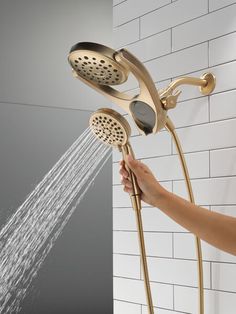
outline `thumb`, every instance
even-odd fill
[[[134,159],[132,155],[128,154],[127,157],[127,164],[128,166],[137,177],[139,177],[141,174],[140,162],[138,160]]]

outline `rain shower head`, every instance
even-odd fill
[[[131,129],[129,124],[125,118],[117,112],[111,109],[107,108],[101,108],[92,114],[89,121],[90,127],[92,131],[98,139],[106,144],[116,147],[123,146],[127,144],[131,133]]]
[[[84,78],[93,82],[97,84],[108,85],[116,85],[124,83],[128,77],[128,71],[125,67],[120,64],[115,60],[114,56],[116,52],[112,49],[108,47],[99,44],[87,42],[83,42],[75,45],[71,48],[69,56],[69,62],[76,73]]]
[[[88,42],[81,42],[72,47],[68,56],[68,60],[73,70],[74,76],[83,82],[104,95],[109,98],[112,102],[117,104],[132,117],[140,133],[145,134],[154,133],[164,127],[166,120],[166,111],[163,107],[154,84],[148,72],[141,62],[127,50],[123,49],[116,51],[110,48],[100,44]],[[135,97],[127,93],[119,91],[112,86],[120,85],[126,82],[131,73],[135,76],[139,85],[139,93]]]

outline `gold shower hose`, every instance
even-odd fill
[[[180,142],[180,141],[176,132],[173,124],[171,120],[168,118],[166,125],[166,129],[170,132],[173,140],[175,144],[180,160],[182,168],[184,175],[185,183],[187,188],[189,199],[191,203],[195,204],[193,192],[188,170],[183,152]],[[199,314],[204,314],[204,298],[203,277],[203,268],[202,255],[201,242],[199,238],[195,234],[196,251],[197,255],[198,271],[198,287],[199,293],[198,297],[199,309]]]
[[[147,300],[149,314],[154,314],[154,310],[152,297],[149,277],[146,253],[142,220],[141,212],[140,191],[135,190],[137,185],[137,183],[134,187],[134,193],[131,197],[132,205],[135,211],[136,220],[138,231],[138,237],[140,249],[144,279],[146,296]],[[180,160],[188,193],[190,202],[194,204],[194,197],[187,166],[180,142],[172,122],[168,117],[166,125],[166,128],[170,133],[174,141]],[[195,236],[197,256],[198,268],[198,278],[199,300],[199,314],[204,314],[204,301],[203,278],[202,253],[200,239],[196,236]],[[128,142],[127,144],[121,147],[122,154],[125,161],[127,154],[131,154],[134,158],[134,154],[132,148]],[[134,182],[135,180],[134,174],[127,168],[131,177],[131,182]]]

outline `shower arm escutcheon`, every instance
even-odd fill
[[[176,147],[181,164],[184,176],[186,186],[188,194],[189,200],[191,203],[195,204],[193,191],[187,166],[180,141],[175,129],[174,125],[170,118],[168,116],[165,128],[168,130],[171,135]],[[196,246],[197,259],[198,271],[198,296],[199,314],[204,314],[204,296],[203,275],[203,268],[202,255],[201,242],[200,238],[195,235],[194,234]]]

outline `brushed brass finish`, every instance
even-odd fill
[[[214,75],[211,73],[206,73],[202,75],[201,78],[203,81],[207,81],[207,84],[204,86],[200,86],[200,92],[204,95],[208,95],[213,92],[213,91],[215,88],[216,83],[216,79]]]
[[[80,43],[72,47],[68,59],[73,69],[73,75],[80,80],[108,98],[112,102],[117,104],[133,118],[140,133],[143,134],[155,133],[164,127],[166,120],[166,110],[164,109],[155,86],[151,77],[146,69],[140,61],[126,49],[122,49],[116,52],[109,48],[95,43]],[[93,58],[93,54],[97,59],[98,53],[100,58],[105,58],[109,67],[109,61],[112,66],[114,71],[117,70],[119,74],[122,68],[124,72],[124,80],[122,79],[116,83],[112,83],[109,79],[104,83],[93,78],[88,73],[87,68],[87,64],[83,64],[85,71],[81,71],[76,62],[85,60],[78,60],[82,55],[85,56],[89,55],[89,59]],[[154,125],[148,129],[134,115],[130,108],[131,103],[139,101],[145,103],[153,110],[153,114],[155,117],[154,121],[155,121]],[[124,92],[118,91],[109,85],[117,85],[124,82],[130,72],[134,75],[138,82],[140,91],[138,95],[132,96]]]
[[[111,109],[107,108],[101,108],[92,114],[89,121],[90,127],[97,138],[106,144],[111,145],[118,148],[120,146],[126,145],[131,134],[131,129],[126,119],[121,115],[117,112]]]
[[[200,78],[192,77],[181,77],[173,81],[164,89],[157,91],[154,83],[148,71],[140,61],[126,49],[115,51],[108,47],[99,44],[86,42],[75,45],[71,50],[68,59],[73,69],[73,75],[89,86],[105,96],[112,102],[116,104],[132,117],[140,134],[147,135],[151,133],[156,133],[164,127],[170,132],[175,143],[180,159],[189,196],[190,201],[194,203],[193,193],[187,167],[179,140],[175,131],[175,127],[167,115],[168,111],[176,107],[181,90],[176,89],[182,85],[189,85],[198,86],[202,95],[208,95],[214,90],[216,82],[215,76],[211,73],[205,73]],[[94,113],[90,120],[90,126],[97,138],[107,144],[117,148],[122,152],[124,161],[128,153],[134,154],[128,140],[131,132],[123,117],[110,109],[102,109]],[[134,193],[130,195],[133,207],[135,210],[139,236],[139,242],[140,246],[149,313],[153,314],[153,307],[146,257],[142,226],[140,192],[134,174],[128,169],[131,179]],[[203,270],[202,263],[201,243],[199,238],[195,236],[198,262],[199,296],[199,313],[204,314]],[[112,86],[121,84],[126,81],[131,72],[137,80],[139,85],[139,92],[134,96],[119,91]],[[118,125],[120,128],[118,133],[112,129]],[[107,119],[109,115],[112,125],[107,124]],[[143,112],[139,109],[143,107]]]
[[[117,63],[114,57],[115,51],[108,47],[100,45],[95,43],[84,42],[73,46],[71,50],[69,55],[68,60],[73,69],[81,76],[86,79],[88,79],[97,84],[110,85],[115,85],[120,84],[126,81],[128,77],[128,72],[125,67]]]
[[[214,90],[215,84],[215,78],[213,74],[209,73],[204,74],[201,78],[187,77],[183,77],[171,82],[167,88],[158,92],[152,79],[149,73],[142,63],[132,54],[128,50],[124,49],[117,51],[100,44],[88,42],[81,42],[72,47],[68,57],[68,61],[73,69],[73,75],[89,86],[105,96],[111,101],[119,106],[132,117],[140,134],[147,135],[151,133],[156,133],[164,127],[167,121],[167,110],[175,108],[180,91],[173,94],[174,90],[179,86],[185,84],[199,86],[201,93],[205,95],[210,93]],[[123,84],[126,80],[131,72],[137,80],[139,85],[139,93],[133,97],[127,93],[119,91],[111,86]],[[143,103],[150,108],[153,116],[152,120],[155,121],[151,124],[145,123],[135,113],[132,109],[132,105],[138,103]]]
[[[195,202],[191,183],[187,166],[183,152],[178,136],[176,132],[173,124],[169,117],[166,124],[166,128],[170,133],[172,137],[176,147],[180,160],[184,176],[190,202],[194,204]],[[198,267],[198,284],[199,290],[198,288],[199,303],[198,301],[199,307],[199,312],[200,314],[204,314],[204,297],[203,276],[203,269],[202,256],[201,241],[195,234],[195,240],[197,257]]]
[[[160,98],[164,106],[167,110],[170,109],[174,108],[176,105],[177,99],[180,94],[180,91],[176,91],[176,92],[173,96],[173,93],[176,88],[182,85],[186,85],[199,86],[199,88],[200,92],[204,95],[209,95],[214,89],[216,84],[216,80],[215,76],[211,73],[204,73],[200,78],[190,77],[181,77],[170,83],[165,89],[159,90]],[[172,103],[171,105],[167,105],[167,101],[169,97],[174,96],[175,96],[175,99],[172,98]]]
[[[127,158],[127,155],[130,154],[135,158],[134,153],[131,146],[129,142],[129,137],[131,133],[130,127],[126,119],[121,115],[117,112],[111,109],[107,108],[102,108],[93,113],[90,118],[89,122],[91,130],[98,139],[106,144],[118,148],[122,152],[123,158],[126,162]],[[133,172],[128,167],[126,163],[126,168],[129,173],[129,175],[132,185],[132,189],[133,191],[130,195],[132,206],[135,212],[138,232],[138,237],[144,277],[145,290],[146,294],[149,314],[154,314],[153,304],[150,284],[148,270],[144,237],[142,221],[141,210],[141,201],[140,190],[135,176]]]

